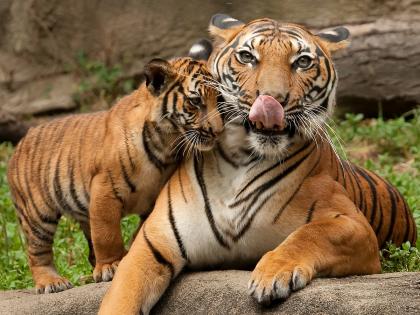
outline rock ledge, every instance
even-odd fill
[[[420,272],[414,273],[396,273],[334,279],[316,279],[306,288],[293,294],[291,298],[284,302],[268,308],[259,306],[254,300],[247,295],[246,288],[250,273],[246,271],[210,271],[184,274],[173,284],[152,312],[158,314],[308,314],[420,314]],[[42,295],[35,295],[32,290],[0,291],[0,314],[96,314],[102,297],[109,286],[109,283],[87,285],[56,294]]]

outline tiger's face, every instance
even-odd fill
[[[170,62],[160,59],[154,59],[145,66],[146,85],[152,94],[156,97],[157,109],[157,115],[161,121],[165,120],[169,123],[168,128],[181,134],[174,145],[179,148],[183,147],[187,152],[196,150],[205,151],[209,150],[214,146],[217,136],[223,129],[223,121],[217,107],[217,92],[210,82],[212,77],[204,62],[193,60],[190,58],[180,58],[169,61]]]
[[[219,89],[224,97],[228,121],[236,118],[244,122],[249,129],[250,142],[254,150],[264,156],[280,156],[296,138],[315,138],[324,131],[323,127],[326,117],[330,114],[335,103],[335,93],[337,82],[337,75],[331,57],[332,52],[345,46],[349,31],[343,28],[337,28],[331,32],[315,35],[302,26],[282,23],[269,19],[254,20],[246,24],[225,15],[213,16],[210,26],[210,32],[214,39],[214,50],[209,57],[209,66],[216,79],[220,82]]]

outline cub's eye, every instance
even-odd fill
[[[190,104],[196,107],[199,107],[202,103],[201,97],[197,96],[192,96],[194,97],[189,97],[189,100]]]
[[[294,63],[298,68],[305,69],[309,68],[312,64],[312,59],[308,56],[305,55],[298,58],[298,59],[294,61]]]
[[[250,52],[246,51],[240,51],[238,54],[239,61],[243,63],[251,63],[255,61],[256,60],[255,56],[253,56]]]

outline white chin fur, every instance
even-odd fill
[[[286,135],[276,137],[276,142],[272,141],[268,138],[265,139],[254,133],[250,133],[250,140],[251,148],[257,153],[261,156],[271,159],[281,159],[288,155],[287,154],[288,150],[287,149],[291,142],[290,138]]]

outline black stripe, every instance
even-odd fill
[[[51,217],[47,215],[41,210],[40,210],[36,204],[31,191],[29,183],[27,176],[28,172],[26,170],[24,178],[25,184],[25,185],[27,189],[29,202],[31,203],[33,209],[38,217],[43,223],[48,224],[55,225],[59,222],[58,221],[57,217]],[[55,235],[52,233],[46,229],[45,229],[40,225],[39,227],[47,233],[51,235]]]
[[[87,134],[88,136],[91,126],[95,126],[96,125],[91,122],[95,120],[96,120],[98,116],[91,114],[89,114],[89,119],[84,120],[86,127],[81,128],[81,132],[79,135],[79,140],[78,161],[78,167],[82,184],[83,190],[83,195],[88,204],[90,203],[90,196],[88,192],[86,187],[84,173],[82,163],[82,149],[84,146],[86,137],[83,135]]]
[[[127,132],[128,131],[124,128],[123,132],[124,134],[124,141],[126,149],[126,153],[128,157],[130,164],[132,172],[134,169],[135,171],[136,166],[134,162],[133,157],[131,155],[129,143]]]
[[[359,175],[355,173],[355,169],[353,165],[351,165],[352,173],[353,173],[353,177],[355,180],[359,190],[359,207],[361,211],[365,214],[366,211],[365,206],[364,194],[363,191],[359,177]]]
[[[156,249],[148,238],[145,231],[145,227],[143,227],[143,233],[146,243],[151,251],[156,261],[160,264],[168,268],[171,274],[171,278],[173,278],[175,271],[173,264],[169,261]]]
[[[181,189],[181,193],[185,202],[186,204],[187,202],[187,201],[183,186],[181,175],[181,167],[179,167],[178,170],[178,181]]]
[[[74,209],[74,212],[83,217],[87,217],[88,215],[88,209],[86,205],[82,203],[77,193],[75,182],[74,165],[75,165],[73,155],[76,150],[74,149],[74,145],[77,141],[73,141],[69,150],[68,155],[68,159],[67,163],[69,167],[68,172],[69,182],[70,180],[69,186],[69,190],[71,198],[74,204],[77,208],[78,209]],[[74,130],[78,130],[78,127],[82,121],[81,119],[78,119],[72,128]]]
[[[246,196],[241,199],[234,202],[234,203],[228,206],[232,208],[239,205],[248,200],[254,195],[259,195],[275,185],[285,177],[288,175],[301,165],[301,164],[307,157],[311,155],[315,148],[315,146],[313,146],[311,150],[304,156],[296,162],[290,166],[278,175],[272,178],[258,187],[252,192]]]
[[[349,179],[349,187],[351,187],[352,194],[352,198],[351,198],[354,203],[358,208],[361,212],[361,210],[358,204],[357,203],[357,194],[355,186],[354,175],[352,172],[351,165],[350,167],[349,162],[345,161],[343,161],[345,168],[346,174]],[[350,194],[349,189],[349,188],[347,188],[347,190]]]
[[[307,223],[311,222],[314,210],[315,210],[315,208],[317,201],[314,201],[311,205],[309,209],[308,210],[307,214],[306,223]]]
[[[53,180],[53,188],[56,200],[61,209],[69,213],[73,213],[73,210],[68,204],[64,198],[63,192],[60,180],[60,170],[61,158],[62,154],[61,151],[57,159],[57,161],[55,166],[55,170]]]
[[[53,242],[54,237],[54,233],[52,233],[48,230],[46,230],[41,226],[34,220],[30,220],[24,210],[20,208],[16,202],[15,203],[16,212],[17,212],[19,216],[19,221],[23,227],[22,220],[28,225],[30,229],[32,234],[40,240],[50,243]],[[29,210],[27,202],[27,198],[24,198],[22,194],[23,192],[20,181],[19,172],[20,168],[18,167],[16,162],[16,169],[15,167],[16,177],[16,186],[15,192],[24,204],[26,210]],[[29,137],[25,137],[21,141],[17,150],[15,154],[19,157],[23,148],[24,143]],[[29,172],[25,172],[24,181],[26,180],[26,174]],[[56,221],[56,225],[58,222],[58,217]],[[27,236],[28,241],[31,240]]]
[[[383,212],[382,205],[380,200],[378,200],[378,209],[379,215],[380,215],[378,224],[376,228],[375,229],[375,233],[378,237],[379,235],[382,227],[383,219]]]
[[[42,256],[47,254],[51,255],[53,250],[51,249],[53,248],[49,248],[47,249],[46,249],[42,251],[38,251],[32,252],[32,251],[28,249],[28,253],[32,256],[36,256],[37,257]]]
[[[115,199],[119,200],[122,205],[124,206],[124,202],[123,199],[119,193],[115,185],[114,178],[113,180],[112,174],[110,170],[107,171],[107,172],[109,180],[111,184],[112,193],[113,193]]]
[[[361,168],[357,167],[356,169],[359,174],[366,180],[369,186],[371,192],[372,202],[372,211],[370,217],[370,221],[369,221],[372,227],[374,227],[374,220],[376,216],[377,208],[377,192],[375,187],[377,184],[373,178]]]
[[[18,213],[23,217],[24,221],[29,227],[31,231],[39,240],[51,243],[53,242],[54,233],[49,232],[51,231],[46,230],[41,226],[37,224],[36,224],[34,220],[30,220],[26,214],[23,210],[16,206]],[[28,237],[28,242],[30,241]]]
[[[131,193],[133,193],[136,191],[136,187],[134,183],[133,184],[128,174],[125,166],[124,165],[121,155],[119,155],[119,159],[122,175],[123,173],[123,178],[126,184],[130,189]]]
[[[403,241],[405,241],[409,240],[409,235],[413,233],[410,232],[414,232],[415,234],[416,228],[415,223],[407,206],[405,199],[400,195],[400,197],[404,206],[405,217],[406,225],[405,233]],[[412,224],[414,221],[414,226],[412,226]],[[410,228],[414,227],[413,228],[413,229]]]
[[[345,174],[344,170],[343,161],[341,161],[341,159],[337,157],[338,162],[339,161],[341,172],[343,183],[344,188],[347,190],[347,187]]]
[[[229,249],[229,246],[216,227],[210,204],[208,197],[206,185],[204,180],[202,171],[203,169],[204,162],[200,162],[196,156],[194,159],[194,168],[197,180],[199,184],[202,194],[204,200],[205,212],[213,233],[219,244],[225,248]]]
[[[69,172],[69,176],[70,182],[69,189],[71,197],[74,203],[77,207],[78,209],[82,210],[84,214],[88,214],[88,207],[83,204],[78,196],[75,185],[74,163],[72,159],[71,158],[69,162],[70,167]],[[77,213],[81,214],[80,212]]]
[[[321,154],[319,154],[317,161],[311,169],[303,179],[296,190],[294,192],[284,205],[281,207],[276,215],[273,220],[273,224],[277,221],[289,203],[293,200],[295,196],[300,190],[305,180],[316,168],[318,166],[321,159]]]
[[[143,133],[142,131],[143,141],[143,145],[146,153],[150,162],[156,166],[160,171],[164,170],[165,166],[164,162],[159,159],[152,151],[151,144],[151,132],[149,128],[149,124],[146,122],[143,127]]]
[[[281,164],[283,164],[300,153],[304,150],[309,146],[309,142],[287,157],[283,160],[279,161],[272,166],[259,173],[259,174],[255,176],[237,193],[236,198],[242,193],[253,183],[257,180],[264,175],[277,167]],[[254,166],[259,164],[257,162]]]
[[[168,93],[166,93],[163,98],[162,102],[161,115],[162,117],[166,117],[167,112],[168,113],[167,109],[168,97]]]
[[[391,185],[386,185],[386,188],[388,192],[391,203],[391,216],[389,224],[388,231],[384,240],[386,242],[391,240],[391,236],[392,236],[395,223],[395,219],[397,210],[397,203],[395,194],[392,187],[389,186]],[[384,244],[381,244],[381,248],[383,245]]]
[[[178,112],[177,108],[176,107],[178,99],[178,96],[176,91],[175,90],[173,94],[172,105],[172,112],[173,114]],[[185,94],[183,93],[182,93],[181,88],[182,90],[182,86],[179,86],[178,91],[181,92],[181,94]]]
[[[32,192],[31,188],[34,188],[31,181],[35,175],[33,171],[34,165],[33,161],[35,160],[35,154],[37,150],[40,140],[41,133],[37,129],[37,133],[35,143],[30,145],[30,149],[28,153],[24,158],[26,157],[24,165],[25,165],[24,178],[24,184],[27,191],[27,198],[32,206],[32,208],[35,212],[36,215],[43,223],[48,224],[56,225],[58,221],[56,217],[51,217],[46,214],[45,204],[41,206],[45,209],[40,209],[36,203]],[[52,233],[46,229],[41,225],[38,227],[50,235],[55,235]],[[32,159],[28,168],[28,161],[31,157]]]
[[[165,116],[168,112],[168,99],[169,95],[176,87],[180,86],[180,82],[178,81],[176,81],[167,91],[164,96],[163,101],[161,107],[162,105],[161,116],[163,117],[167,117]]]
[[[189,261],[188,260],[185,248],[178,230],[176,224],[175,219],[173,213],[173,209],[171,197],[170,186],[170,181],[168,181],[168,204],[169,218],[171,225],[173,231],[179,248],[182,256],[185,260]]]
[[[232,237],[233,241],[237,242],[245,233],[249,228],[250,227],[253,220],[257,214],[269,200],[275,194],[273,193],[271,194],[265,198],[255,210],[249,219],[236,236]],[[242,219],[241,217],[241,221],[245,218],[243,217]],[[245,212],[244,216],[247,214]]]
[[[339,170],[338,163],[339,163],[336,156],[335,155],[333,151],[334,150],[330,150],[331,158],[332,162],[334,159],[336,170],[336,176],[335,181],[339,182]]]
[[[54,211],[54,207],[52,199],[47,195],[46,197],[46,195],[41,182],[42,176],[42,162],[44,161],[43,157],[45,153],[50,154],[45,150],[40,150],[38,151],[39,155],[37,157],[38,163],[36,169],[37,169],[36,174],[39,176],[36,176],[38,189],[40,193],[40,197],[42,198],[42,201],[50,211]],[[38,134],[40,138],[46,138],[44,135],[44,131],[47,130],[48,132],[48,128],[44,128],[48,125],[42,125],[39,130]],[[34,169],[34,165],[31,165],[31,170]],[[38,147],[37,143],[34,147]],[[34,156],[34,154],[31,155]],[[35,158],[32,159],[35,160]],[[38,142],[39,144],[39,139]]]

